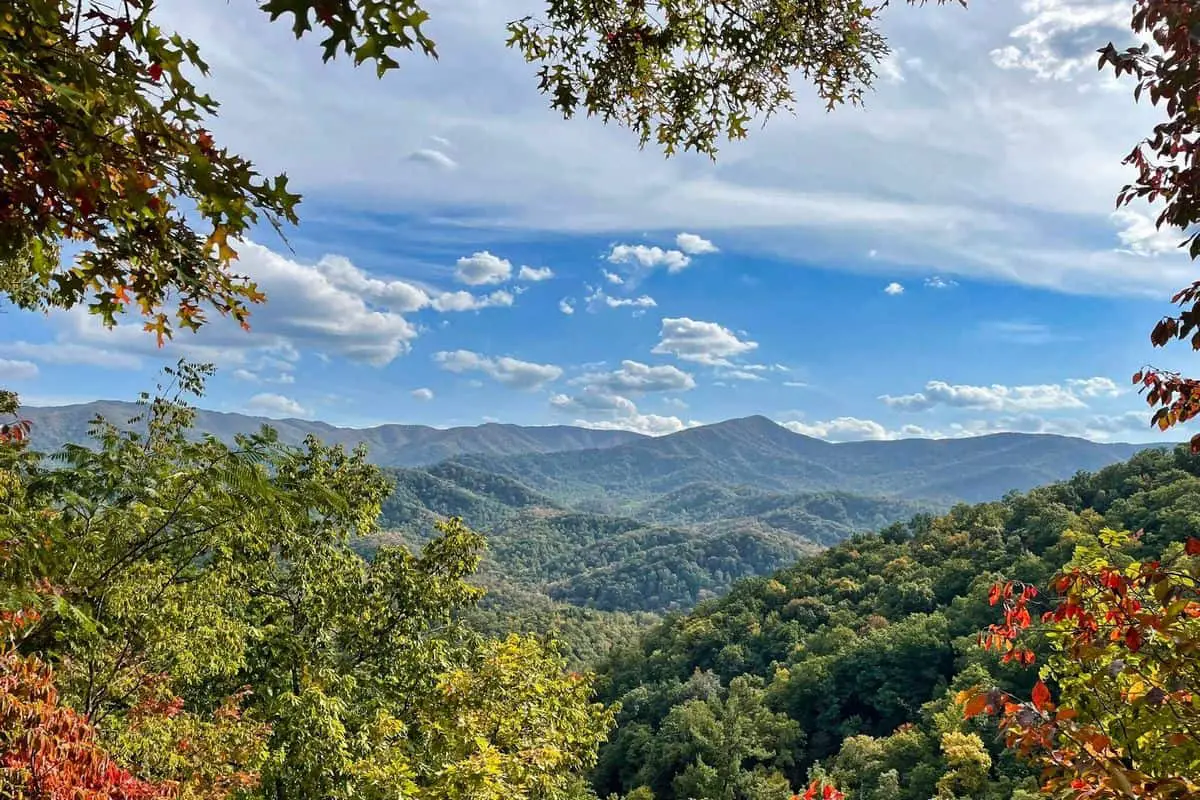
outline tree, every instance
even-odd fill
[[[360,450],[351,453],[310,440],[301,448],[283,447],[269,427],[229,444],[190,434],[194,411],[182,396],[201,391],[208,369],[180,363],[157,398],[143,397],[144,413],[126,429],[97,419],[92,448],[71,444],[51,463],[23,447],[10,450],[0,473],[8,560],[0,565],[1,598],[23,603],[33,587],[54,587],[19,646],[22,656],[35,656],[52,668],[65,704],[87,718],[101,740],[141,777],[202,787],[201,798],[247,774],[270,798],[532,798],[550,800],[571,797],[612,721],[609,712],[591,702],[591,677],[566,673],[560,659],[531,640],[483,643],[458,618],[482,593],[466,581],[478,564],[483,539],[453,519],[416,555],[401,547],[380,548],[369,561],[357,554],[355,540],[373,533],[387,482]]]
[[[296,220],[297,195],[289,191],[286,176],[262,178],[249,161],[220,147],[205,126],[219,106],[188,77],[208,70],[194,42],[156,27],[154,0],[21,0],[0,16],[0,292],[22,308],[69,307],[85,302],[109,327],[135,309],[161,342],[178,328],[196,330],[211,309],[248,326],[249,307],[265,299],[254,283],[234,272],[237,242],[262,218],[278,230]],[[567,118],[579,111],[631,127],[643,146],[652,138],[669,155],[679,148],[715,155],[718,139],[743,137],[750,119],[788,108],[794,98],[789,76],[799,70],[829,107],[860,101],[887,46],[876,28],[877,7],[859,0],[812,3],[789,0],[767,4],[702,0],[667,3],[550,1],[542,18],[525,17],[509,24],[509,44],[539,68],[539,88]],[[372,63],[380,76],[399,66],[400,52],[414,50],[436,58],[436,46],[423,29],[430,15],[413,0],[260,0],[260,7],[273,19],[289,16],[296,38],[320,34],[324,61],[345,53],[357,64]],[[71,266],[63,265],[63,244],[76,252]]]
[[[994,586],[991,600],[1004,606],[1004,622],[992,626],[982,640],[987,647],[1004,652],[1004,659],[1033,664],[1035,656],[1027,637],[1036,631],[1049,651],[1028,701],[1001,690],[967,690],[959,698],[968,717],[983,713],[996,714],[1008,744],[1043,769],[1043,788],[1047,793],[1091,800],[1138,798],[1161,800],[1196,796],[1200,789],[1200,666],[1195,655],[1200,648],[1200,538],[1170,545],[1161,558],[1139,560],[1129,555],[1140,537],[1105,529],[1096,537],[1081,536],[1073,560],[1050,582],[1059,599],[1035,624],[1028,608],[1039,594],[1034,587],[1010,583]]]
[[[1155,127],[1151,136],[1138,143],[1123,161],[1138,171],[1134,181],[1122,188],[1117,198],[1118,208],[1139,199],[1152,204],[1163,201],[1155,225],[1179,229],[1193,261],[1200,253],[1200,231],[1195,228],[1200,219],[1200,141],[1200,115],[1194,101],[1200,91],[1200,35],[1200,5],[1169,0],[1134,0],[1131,24],[1132,32],[1154,42],[1154,51],[1148,44],[1119,51],[1111,42],[1100,50],[1099,69],[1111,68],[1115,76],[1132,75],[1135,79],[1133,95],[1137,102],[1143,95],[1166,112],[1166,119]],[[1164,430],[1200,415],[1200,380],[1182,376],[1179,372],[1147,367],[1134,374],[1132,383],[1139,385],[1149,406],[1156,409],[1150,423]],[[1158,348],[1175,339],[1189,341],[1193,350],[1200,350],[1200,280],[1174,294],[1171,302],[1179,307],[1179,313],[1165,316],[1154,326],[1149,339]],[[1200,433],[1190,440],[1194,452],[1200,452]]]

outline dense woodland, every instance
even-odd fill
[[[353,800],[654,800],[1031,800],[1178,800],[1200,796],[1200,438],[1188,450],[1148,450],[1117,466],[1111,449],[1071,439],[1069,460],[1044,437],[979,437],[953,460],[947,442],[902,442],[903,463],[883,463],[874,444],[839,446],[781,434],[764,419],[694,430],[655,446],[641,437],[570,434],[560,453],[538,442],[466,453],[422,432],[427,451],[459,459],[435,469],[385,474],[363,451],[264,428],[221,438],[200,432],[188,398],[201,394],[210,368],[180,362],[131,426],[96,420],[87,434],[39,443],[14,394],[0,390],[0,798],[27,800],[225,800],[231,798]],[[0,296],[20,310],[85,308],[109,328],[138,313],[157,342],[204,327],[213,311],[249,328],[251,307],[268,300],[251,279],[233,272],[245,236],[299,221],[286,175],[265,178],[206,129],[218,103],[195,83],[208,71],[195,44],[158,28],[154,0],[18,0],[0,14]],[[630,129],[641,145],[715,156],[720,140],[745,137],[750,121],[790,107],[795,73],[831,108],[861,99],[887,50],[874,6],[854,1],[767,4],[683,2],[668,4],[555,2],[508,25],[508,45],[536,68],[537,87],[562,116],[594,116]],[[1131,80],[1164,119],[1125,158],[1134,175],[1116,201],[1158,203],[1158,220],[1200,256],[1199,118],[1200,6],[1173,0],[1134,0],[1129,29],[1145,46],[1100,49],[1099,68]],[[259,7],[323,53],[389,73],[412,51],[436,56],[419,3],[262,0]],[[1162,431],[1200,416],[1200,380],[1148,367],[1132,375]],[[1155,347],[1181,339],[1200,351],[1200,281],[1178,291],[1150,335]],[[909,512],[902,502],[990,499],[999,485],[1031,491],[938,514]],[[1102,470],[1032,489],[1083,458]],[[907,519],[868,534],[852,530],[902,512]],[[566,655],[552,635],[574,640]]]
[[[638,644],[615,655],[601,670],[601,697],[621,703],[617,729],[603,748],[593,781],[600,792],[630,792],[645,785],[659,798],[785,798],[817,764],[851,797],[865,800],[947,798],[1024,798],[1037,796],[1038,779],[1006,750],[993,722],[965,721],[954,698],[962,689],[985,681],[1028,696],[1036,674],[979,650],[976,635],[997,618],[988,601],[989,590],[1002,576],[1042,586],[1072,558],[1075,549],[1107,528],[1146,532],[1131,554],[1150,558],[1196,534],[1200,520],[1200,459],[1182,448],[1174,452],[1145,451],[1126,463],[992,503],[957,507],[942,517],[923,515],[873,534],[855,537],[769,577],[742,581],[725,597],[663,622]]]

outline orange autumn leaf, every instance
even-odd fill
[[[987,695],[982,692],[978,692],[967,701],[963,710],[964,718],[969,719],[978,715],[986,709],[987,705]]]
[[[1043,681],[1039,680],[1035,685],[1032,692],[1031,698],[1034,705],[1039,711],[1046,709],[1050,702],[1051,698],[1050,692]]]

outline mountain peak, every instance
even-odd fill
[[[750,415],[752,416],[730,419],[701,427],[712,429],[722,429],[776,433],[781,431],[788,432],[783,426],[763,415]]]

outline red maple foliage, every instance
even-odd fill
[[[0,784],[24,800],[167,800],[177,795],[175,784],[142,781],[115,763],[98,743],[93,727],[77,712],[61,704],[50,667],[35,657],[22,655],[10,644],[0,654]],[[0,624],[0,632],[7,634],[37,620],[36,611],[5,612]]]

